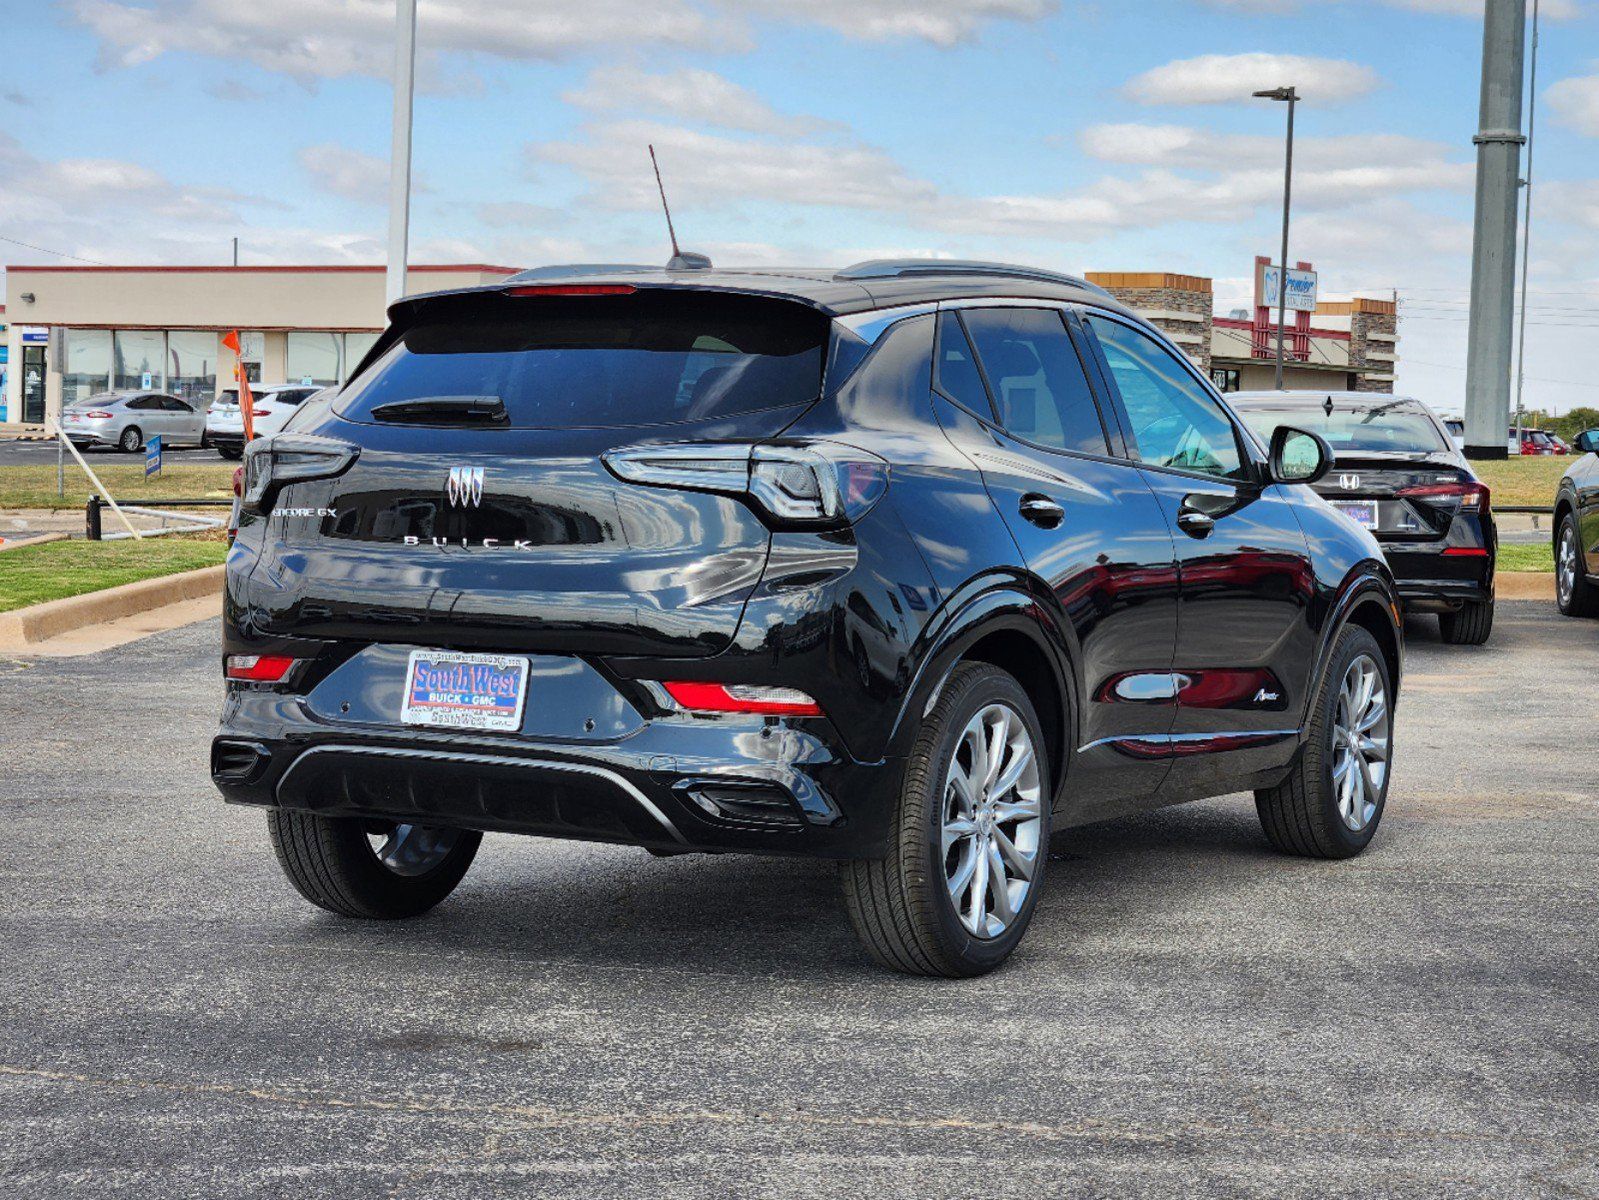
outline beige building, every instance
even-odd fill
[[[1259,317],[1215,317],[1211,279],[1163,272],[1089,272],[1088,277],[1155,324],[1209,374],[1222,392],[1268,390],[1275,386],[1276,328]],[[1285,389],[1393,392],[1398,360],[1397,301],[1357,297],[1349,301],[1323,301],[1305,322],[1286,326],[1284,385]]]
[[[7,381],[2,428],[44,425],[67,403],[107,389],[149,387],[207,402],[233,383],[236,361],[219,339],[231,329],[241,332],[241,358],[248,378],[259,383],[342,383],[373,343],[385,323],[385,271],[379,266],[165,267],[12,266],[7,269]],[[515,273],[516,268],[477,264],[412,266],[406,291],[415,293],[496,282]]]

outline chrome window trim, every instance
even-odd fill
[[[875,345],[891,326],[903,320],[936,312],[939,306],[937,302],[928,302],[867,310],[833,318],[835,323],[869,346]]]
[[[279,781],[275,790],[279,793],[303,762],[318,754],[333,753],[362,756],[419,759],[439,762],[541,769],[589,775],[606,780],[627,795],[654,818],[678,843],[688,845],[688,841],[667,816],[642,792],[618,773],[598,766],[537,758],[431,750],[373,747],[343,744],[323,744],[306,750],[294,760]]]

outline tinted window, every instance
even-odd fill
[[[1042,446],[1104,455],[1109,449],[1087,378],[1059,311],[1051,309],[997,308],[967,310],[963,317],[988,382],[1001,424],[1015,435]]]
[[[159,398],[151,396],[140,396],[126,402],[127,409],[142,411],[151,410],[158,410],[161,406]]]
[[[1176,358],[1155,340],[1127,325],[1091,315],[1087,321],[1097,336],[1130,421],[1130,446],[1143,462],[1227,477],[1242,475],[1241,456],[1234,428],[1221,408]]]
[[[937,385],[943,393],[980,416],[991,417],[992,409],[968,339],[959,319],[952,311],[939,316],[938,344]]]
[[[163,397],[160,404],[164,410],[177,413],[190,413],[194,411],[186,402],[174,397]]]
[[[1243,408],[1238,414],[1265,444],[1279,425],[1287,425],[1321,434],[1336,451],[1383,451],[1403,453],[1426,453],[1450,448],[1425,413],[1379,405],[1370,407],[1336,409],[1330,414],[1321,407],[1310,406],[1290,409]]]
[[[828,318],[794,302],[707,292],[646,289],[630,295],[574,299],[477,297],[440,307],[439,314],[410,329],[343,392],[337,412],[349,419],[368,420],[379,406],[423,399],[499,397],[513,426],[548,428],[662,424],[701,420],[813,401],[820,392]]]

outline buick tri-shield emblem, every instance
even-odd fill
[[[480,507],[484,482],[484,471],[482,467],[456,467],[450,469],[446,485],[447,503],[453,507]]]

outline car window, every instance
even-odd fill
[[[1361,452],[1432,453],[1449,448],[1440,432],[1425,413],[1390,403],[1371,406],[1335,408],[1329,413],[1324,407],[1308,404],[1287,408],[1264,408],[1246,407],[1236,410],[1245,423],[1268,445],[1275,428],[1285,424],[1324,436],[1335,451]]]
[[[969,341],[958,317],[954,312],[945,312],[939,318],[936,384],[943,393],[975,413],[985,417],[992,417],[992,408]]]
[[[1131,448],[1144,463],[1183,469],[1223,477],[1241,477],[1245,471],[1235,429],[1217,401],[1207,393],[1179,361],[1153,338],[1117,321],[1090,315],[1087,322],[1096,334],[1130,422]]]
[[[159,409],[160,405],[157,397],[147,396],[140,396],[126,402],[125,406],[129,409],[143,411]]]
[[[162,397],[162,407],[167,411],[182,413],[191,413],[195,410],[179,398],[172,397]]]
[[[1058,309],[1005,308],[967,310],[962,316],[989,385],[1000,424],[1018,437],[1045,447],[1107,455],[1108,445],[1086,374]]]

